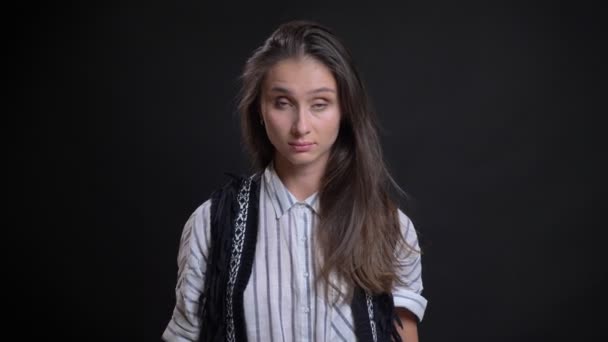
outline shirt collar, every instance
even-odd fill
[[[274,169],[272,161],[266,168],[264,172],[264,178],[266,193],[274,208],[277,220],[278,219],[295,205],[298,203],[304,204],[318,214],[319,206],[318,192],[316,192],[303,201],[298,201],[294,195],[290,193],[288,189],[284,185]]]

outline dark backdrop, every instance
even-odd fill
[[[247,172],[249,166],[241,145],[235,107],[239,72],[250,53],[282,22],[289,19],[314,19],[333,28],[351,49],[379,113],[386,158],[395,178],[412,197],[409,213],[417,227],[425,253],[423,279],[429,304],[419,332],[423,341],[532,341],[601,340],[606,314],[606,266],[601,254],[606,242],[601,210],[605,207],[601,140],[605,92],[600,13],[584,4],[487,2],[403,2],[398,6],[305,3],[264,5],[210,4],[199,1],[135,2],[37,5],[24,9],[24,31],[31,35],[25,50],[30,83],[24,88],[31,99],[24,106],[32,111],[24,138],[34,149],[20,157],[31,190],[24,200],[28,210],[17,226],[25,226],[31,265],[20,272],[28,280],[27,305],[21,305],[28,327],[21,336],[57,336],[60,340],[157,341],[173,309],[178,240],[188,215],[225,181],[224,172]]]

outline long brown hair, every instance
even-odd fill
[[[374,294],[392,292],[392,288],[399,280],[396,274],[396,247],[401,240],[406,246],[399,223],[395,195],[403,193],[391,177],[383,160],[375,115],[363,83],[355,67],[350,53],[336,35],[328,28],[310,21],[293,21],[281,25],[253,54],[247,61],[241,78],[242,86],[238,107],[244,141],[257,168],[263,169],[272,161],[275,150],[260,122],[260,98],[262,83],[266,72],[279,61],[289,58],[307,56],[323,63],[332,73],[336,80],[341,113],[341,122],[337,139],[332,148],[319,191],[320,205],[320,215],[316,235],[322,258],[322,266],[319,279],[339,290],[329,279],[332,272],[347,285],[347,298],[351,293],[353,286],[357,285]]]

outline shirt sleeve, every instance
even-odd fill
[[[192,213],[184,225],[180,240],[177,262],[178,269],[177,276],[177,281],[175,289],[176,299],[172,317],[162,335],[163,341],[172,342],[197,341],[199,336],[201,321],[198,313],[199,301],[204,285],[210,237],[210,209],[211,201],[207,200]]]
[[[406,246],[400,243],[397,249],[397,275],[404,284],[396,284],[393,290],[393,295],[395,307],[399,307],[407,309],[417,317],[419,321],[422,321],[427,305],[427,299],[422,296],[423,289],[421,255],[416,231],[412,222],[400,209],[398,213],[401,230],[405,238]]]

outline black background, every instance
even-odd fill
[[[586,4],[487,2],[402,2],[399,6],[313,3],[240,4],[191,1],[137,3],[124,1],[22,7],[15,17],[30,38],[23,41],[26,81],[26,131],[21,137],[31,149],[27,154],[10,149],[24,167],[25,182],[8,184],[19,189],[27,212],[16,221],[26,238],[30,267],[19,266],[18,284],[32,286],[16,295],[27,328],[20,331],[22,338],[55,336],[61,340],[158,341],[173,310],[178,240],[188,215],[226,180],[224,172],[247,172],[249,166],[241,144],[235,107],[239,74],[247,57],[281,22],[291,19],[313,19],[333,28],[351,50],[379,113],[386,159],[397,181],[414,198],[409,213],[421,236],[427,313],[419,328],[422,341],[531,341],[602,340],[606,318],[606,268],[602,252],[607,246],[601,213],[605,203],[602,136],[605,92],[602,13]]]

